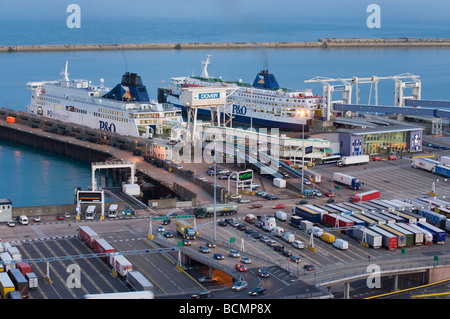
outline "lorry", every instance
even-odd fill
[[[445,243],[445,239],[446,233],[445,231],[430,224],[426,222],[418,222],[416,225],[426,230],[431,233],[433,237],[433,241],[438,244],[443,244]]]
[[[246,214],[245,218],[244,220],[249,223],[252,224],[254,224],[257,218],[255,215],[251,214]]]
[[[4,265],[4,269],[6,272],[10,269],[15,269],[16,267],[16,263],[8,252],[2,252],[4,253],[0,253],[0,262]]]
[[[380,248],[382,245],[382,235],[379,234],[367,228],[363,227],[359,227],[357,228],[353,228],[353,229],[349,231],[350,236],[357,239],[361,242],[368,244],[371,248],[376,249]]]
[[[216,204],[216,216],[226,216],[234,214],[236,214],[238,210],[238,204],[236,203],[227,203],[225,204]],[[201,218],[210,217],[214,216],[214,205],[205,205],[200,207],[196,207],[194,210],[194,214],[197,218]]]
[[[435,226],[443,229],[445,228],[446,220],[446,216],[428,209],[418,209],[417,214],[426,218],[426,222]]]
[[[293,214],[311,222],[314,224],[318,224],[320,223],[322,218],[321,213],[305,207],[301,206],[294,206],[293,210]]]
[[[154,287],[152,283],[141,273],[137,271],[132,271],[127,273],[126,280],[127,284],[128,284],[136,291],[150,291],[154,294]]]
[[[100,237],[93,229],[88,226],[79,226],[78,229],[78,237],[90,247],[92,247],[93,243],[95,240],[100,238]]]
[[[11,257],[14,261],[18,262],[22,260],[22,255],[17,247],[13,246],[14,247],[9,247],[7,248],[7,252],[9,253]]]
[[[273,181],[273,185],[276,187],[281,188],[285,188],[286,186],[286,180],[285,180],[281,178],[274,178]]]
[[[15,288],[15,290],[19,291],[22,297],[23,298],[27,298],[29,295],[29,291],[28,282],[26,279],[18,269],[11,269],[9,270],[8,271],[8,275],[13,283]]]
[[[369,226],[369,229],[374,231],[382,236],[382,246],[385,248],[389,250],[395,250],[397,247],[397,236],[392,233],[385,230],[377,226]]]
[[[308,230],[312,228],[313,227],[313,223],[309,221],[305,220],[302,220],[300,223],[300,229],[303,230]]]
[[[302,218],[298,216],[291,216],[290,220],[289,221],[289,225],[299,228],[300,228],[300,224],[302,220]]]
[[[450,165],[450,157],[448,156],[441,156],[439,159],[440,162],[445,165]]]
[[[107,261],[109,256],[105,254],[110,254],[115,252],[115,248],[105,240],[103,238],[99,238],[94,240],[92,247],[95,253],[102,254],[101,258],[105,261]]]
[[[262,226],[263,230],[271,232],[276,226],[276,221],[274,217],[269,215],[265,215],[261,218]]]
[[[184,239],[196,239],[198,235],[198,233],[193,226],[188,221],[184,219],[179,219],[181,220],[176,220],[175,225],[176,223],[176,230],[179,236],[180,236]]]
[[[274,215],[274,217],[278,220],[282,221],[286,221],[287,219],[287,214],[285,212],[281,211],[276,211]]]
[[[441,164],[440,162],[426,158],[413,158],[411,162],[411,166],[414,168],[419,168],[427,171],[433,173],[435,173],[435,170],[436,166]]]
[[[24,275],[28,282],[29,289],[34,289],[38,288],[38,279],[37,275],[33,272],[27,272],[29,273],[25,273],[25,275]]]
[[[314,226],[312,226],[308,231],[308,233],[312,233],[314,235],[312,236],[318,237],[322,236],[323,232],[323,231],[320,227]]]
[[[361,185],[361,181],[357,178],[349,175],[337,172],[333,172],[333,181],[341,184],[345,185],[354,190],[359,190]]]
[[[323,215],[323,224],[333,227],[350,227],[354,225],[354,221],[348,219],[343,216],[335,214],[327,214]]]
[[[32,272],[31,265],[25,262],[18,262],[16,266],[17,269],[25,276],[26,273],[28,273]]]
[[[12,281],[8,275],[7,272],[0,272],[0,293],[3,298],[3,299],[7,299],[7,296],[8,292],[13,291],[15,291],[15,287]]]
[[[335,240],[335,236],[332,234],[328,232],[323,232],[321,236],[320,237],[322,240],[328,243],[333,243]]]
[[[348,249],[348,242],[342,239],[339,238],[337,239],[331,244],[335,247],[339,249],[344,250]]]
[[[284,231],[285,230],[281,227],[277,226],[275,227],[271,230],[271,234],[275,236],[280,237],[283,235]]]
[[[356,155],[352,156],[344,156],[337,162],[337,166],[345,167],[349,165],[360,165],[367,164],[369,161],[369,155]]]
[[[349,197],[349,202],[352,203],[358,202],[367,201],[380,198],[380,194],[381,195],[379,190],[369,190],[371,191],[364,192],[359,194],[353,195]]]
[[[294,242],[295,238],[295,235],[293,233],[289,232],[284,232],[282,236],[282,238],[285,242],[290,243]]]
[[[117,253],[113,253],[109,258],[109,264],[114,270],[118,274],[123,277],[124,277],[128,274],[127,273],[132,271],[132,263],[122,255],[120,255]]]
[[[445,177],[450,177],[450,166],[444,165],[436,165],[435,170],[435,174]],[[449,163],[448,165],[450,165]]]

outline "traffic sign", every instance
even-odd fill
[[[340,186],[339,185],[335,185],[334,187],[336,190],[340,190]]]
[[[230,243],[234,243],[235,242],[235,238],[230,238]]]

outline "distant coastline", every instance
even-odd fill
[[[292,48],[372,48],[395,47],[450,47],[450,38],[320,38],[315,42],[229,42],[197,43],[146,43],[112,44],[65,44],[57,45],[53,44],[49,45],[44,44],[40,45],[26,45],[0,46],[0,53],[27,52],[62,51],[77,51],[100,50],[177,50],[208,49],[237,49],[260,48],[271,48],[275,49]]]

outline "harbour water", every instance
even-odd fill
[[[252,82],[257,72],[265,68],[274,73],[280,85],[287,88],[311,88],[317,94],[322,95],[322,85],[303,82],[316,76],[337,77],[399,75],[407,72],[421,76],[423,99],[450,100],[449,48],[313,49],[261,49],[213,50],[102,51],[11,53],[0,54],[0,106],[22,111],[29,101],[30,93],[25,86],[28,81],[59,79],[65,60],[69,61],[69,77],[89,79],[96,85],[104,77],[105,86],[112,87],[119,82],[124,71],[135,72],[141,75],[151,97],[156,99],[157,87],[170,83],[170,77],[201,74],[200,61],[205,59],[207,54],[212,54],[212,62],[208,69],[210,75],[232,80]],[[6,18],[4,11],[0,16],[0,45],[86,43],[205,42],[226,41],[315,41],[321,37],[450,37],[450,24],[443,11],[436,7],[440,1],[431,1],[425,12],[435,9],[434,16],[427,16],[418,9],[391,7],[388,1],[379,1],[383,9],[382,28],[373,30],[366,27],[367,3],[345,9],[331,4],[324,13],[314,6],[305,7],[310,14],[298,12],[297,19],[292,11],[275,7],[272,18],[270,10],[252,11],[248,8],[233,15],[232,10],[223,4],[214,7],[225,12],[221,17],[202,16],[198,14],[184,15],[177,8],[172,16],[162,8],[131,19],[130,14],[122,16],[101,14],[98,18],[85,8],[81,29],[68,29],[66,23],[65,5],[57,4],[64,14],[51,14],[47,20],[20,14],[19,8]],[[0,140],[0,165],[1,169],[0,198],[10,198],[15,206],[23,206],[73,203],[73,187],[90,185],[90,165],[10,143]],[[379,83],[379,104],[392,105],[394,101],[394,81],[384,80]],[[368,103],[370,85],[360,85],[360,103]],[[415,27],[411,27],[410,21],[415,21]]]

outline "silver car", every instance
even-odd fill
[[[246,288],[248,284],[247,283],[246,281],[240,281],[236,282],[232,287],[232,290],[239,291]]]

